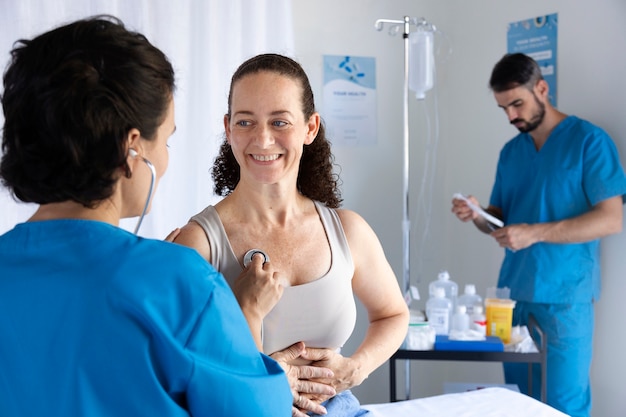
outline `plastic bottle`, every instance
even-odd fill
[[[448,335],[452,309],[452,304],[450,300],[445,297],[445,292],[443,288],[439,287],[439,288],[434,289],[434,295],[429,298],[426,304],[426,313],[430,326],[435,329],[436,335]]]
[[[458,297],[457,302],[458,305],[465,305],[467,310],[467,314],[471,316],[474,312],[474,308],[477,306],[483,307],[483,301],[480,295],[476,294],[476,289],[475,285],[471,284],[466,284],[464,288],[464,294]]]
[[[409,88],[416,93],[416,99],[421,100],[425,99],[425,93],[433,87],[434,83],[434,32],[422,28],[422,30],[414,31],[409,34]]]
[[[430,326],[428,322],[421,322],[419,323],[410,323],[406,339],[406,346],[408,350],[433,350],[436,337],[435,329]]]
[[[470,318],[468,314],[467,315],[467,310],[465,305],[458,305],[453,316],[452,315],[451,331],[462,332],[466,332],[470,327]]]
[[[483,312],[483,308],[480,304],[474,307],[474,311],[470,318],[470,329],[475,330],[479,332],[484,336],[486,335],[487,325],[486,317]]]
[[[439,272],[437,280],[433,281],[429,284],[429,294],[432,298],[435,288],[443,288],[445,293],[445,297],[451,301],[452,305],[452,309],[451,313],[453,312],[457,302],[458,290],[458,286],[455,282],[451,280],[448,271],[443,271]]]

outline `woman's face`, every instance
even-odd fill
[[[134,157],[130,157],[129,164],[131,167],[132,175],[127,184],[123,189],[123,203],[125,210],[120,217],[131,217],[140,215],[143,210],[149,192],[152,175],[150,168],[143,158],[147,159],[154,167],[156,175],[155,180],[154,189],[151,200],[153,200],[159,180],[164,174],[167,168],[169,160],[169,155],[167,142],[175,130],[174,101],[171,99],[164,121],[158,128],[154,139],[150,140],[139,137],[130,145],[138,154]]]
[[[227,139],[240,166],[241,181],[250,181],[263,184],[274,184],[284,181],[292,181],[295,185],[304,145],[312,143],[319,128],[320,118],[317,113],[305,120],[301,105],[302,89],[298,82],[293,79],[273,72],[264,71],[244,76],[234,84],[231,96],[231,117],[225,116],[224,121]]]

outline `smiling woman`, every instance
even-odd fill
[[[256,94],[260,103],[271,97],[274,107],[269,117],[274,117],[273,124],[286,129],[290,128],[286,120],[278,118],[275,114],[289,114],[292,119],[297,118],[300,123],[306,122],[307,126],[301,125],[295,128],[314,130],[306,133],[307,137],[301,139],[303,143],[308,142],[302,149],[295,151],[302,154],[297,179],[297,188],[303,194],[315,200],[320,201],[333,208],[339,207],[342,200],[338,186],[338,178],[333,172],[333,157],[329,142],[326,137],[325,128],[315,108],[314,97],[308,78],[298,63],[288,58],[273,54],[265,54],[253,58],[243,63],[232,76],[228,100],[228,112],[224,117],[224,123],[227,133],[236,117],[241,117],[233,107],[235,90],[241,82],[240,90],[248,85],[256,89],[265,89],[267,96]],[[239,182],[241,170],[230,143],[228,132],[213,167],[214,190],[217,195],[225,196],[233,192]],[[271,84],[257,87],[251,79],[258,80],[274,81],[287,88],[292,95],[291,97],[278,97],[276,93],[284,91],[275,89]],[[238,106],[260,106],[244,97],[239,97]],[[314,122],[316,126],[308,126],[309,122]],[[241,109],[245,111],[250,113],[251,109]],[[244,121],[244,126],[250,122]],[[313,140],[309,137],[313,133]]]
[[[239,166],[245,165],[246,169],[240,169],[241,174],[257,176],[249,180],[270,186],[280,182],[283,176],[297,177],[304,145],[310,145],[319,131],[320,117],[318,113],[313,113],[305,121],[305,114],[300,110],[299,93],[300,87],[297,81],[272,72],[261,72],[242,79],[233,86],[231,102],[231,114],[225,115],[224,122],[228,143]],[[272,94],[275,90],[283,91],[281,95]]]
[[[316,110],[309,80],[301,66],[287,56],[263,53],[244,62],[233,75],[228,102],[228,113],[224,116],[225,140],[213,167],[216,193],[226,197],[193,217],[176,238],[176,242],[192,247],[224,274],[235,294],[253,332],[262,323],[263,332],[255,332],[258,347],[268,354],[281,356],[283,350],[304,344],[306,351],[290,364],[319,372],[306,380],[291,381],[294,394],[294,416],[303,416],[306,411],[333,416],[336,409],[344,409],[342,416],[356,416],[365,413],[349,389],[360,384],[394,353],[404,339],[408,322],[408,312],[395,277],[376,235],[363,218],[353,211],[338,208],[341,202],[337,178],[333,171],[333,157],[323,124]],[[367,309],[369,324],[367,335],[352,356],[342,356],[341,349],[352,333],[356,319],[355,295]],[[250,248],[260,248],[269,256],[264,262],[259,258],[245,267],[243,260]]]

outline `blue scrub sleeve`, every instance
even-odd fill
[[[592,206],[594,206],[598,203],[609,198],[620,195],[624,201],[625,184],[624,181],[624,173],[619,159],[618,152],[614,143],[604,131],[597,129],[594,133],[592,140],[586,142],[584,153],[583,178],[583,187]]]
[[[265,416],[270,417],[291,416],[292,403],[293,399],[286,375],[278,363],[258,351],[251,334],[247,323],[231,291],[224,280],[219,280],[207,303],[189,340],[186,347],[193,360],[193,369],[187,389],[187,403],[192,416]]]

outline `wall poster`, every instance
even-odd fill
[[[327,54],[324,58],[324,79],[322,115],[326,126],[329,139],[333,145],[354,146],[375,145],[377,141],[376,104],[376,87],[375,58],[371,57],[337,56]]]
[[[549,99],[554,107],[557,103],[557,26],[558,21],[557,16],[557,12],[553,14],[540,16],[508,24],[507,39],[507,51],[510,53],[520,52],[528,55],[537,61],[541,69],[543,77],[547,82],[549,86]]]

